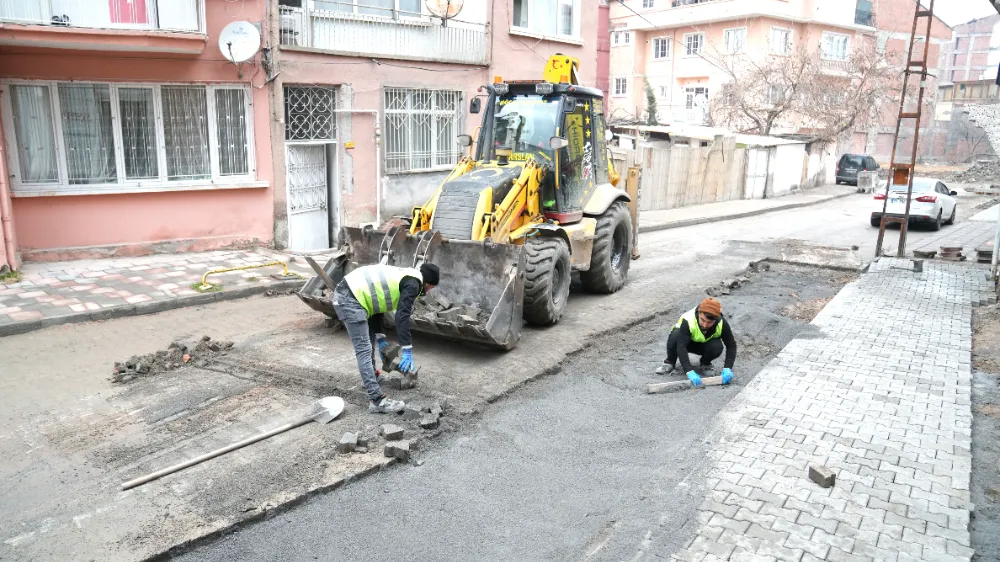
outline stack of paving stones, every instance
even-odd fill
[[[973,306],[996,301],[992,285],[983,269],[939,262],[925,264],[922,273],[912,272],[912,261],[881,258],[860,280],[845,287],[812,322],[823,334],[794,339],[749,385],[733,403],[732,417],[718,428],[706,482],[706,497],[698,512],[695,534],[672,560],[910,561],[915,560],[970,560],[971,407],[971,319]],[[836,485],[824,489],[808,479],[809,466],[826,466],[836,474]]]

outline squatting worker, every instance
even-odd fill
[[[703,369],[711,369],[711,362],[722,355],[724,344],[726,353],[724,367],[721,373],[723,384],[729,384],[733,377],[732,369],[737,355],[737,345],[729,324],[723,317],[721,304],[717,300],[708,297],[699,306],[681,316],[669,335],[667,345],[667,357],[662,365],[655,371],[659,376],[674,373],[679,358],[682,369],[694,386],[701,386],[701,379],[690,363],[689,353],[701,356],[700,362]]]
[[[338,317],[344,324],[353,346],[364,387],[370,400],[369,413],[391,413],[403,410],[405,402],[390,399],[381,391],[375,368],[372,342],[377,339],[380,355],[388,345],[381,331],[383,313],[395,311],[396,332],[402,349],[399,367],[403,372],[410,372],[413,368],[412,344],[410,330],[410,317],[417,297],[426,293],[439,283],[439,269],[436,265],[424,263],[419,269],[403,268],[379,264],[360,267],[350,273],[337,285],[332,303]]]

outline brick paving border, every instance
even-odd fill
[[[177,308],[248,297],[271,290],[281,291],[299,288],[314,273],[303,261],[289,263],[289,271],[302,275],[300,280],[276,280],[269,276],[282,271],[279,266],[222,273],[211,276],[208,281],[222,284],[222,291],[201,293],[190,288],[206,271],[279,261],[288,263],[288,257],[275,254],[246,251],[215,251],[209,252],[158,255],[130,258],[60,262],[28,263],[20,270],[21,278],[17,283],[0,284],[0,337],[28,332],[59,324],[105,320],[127,316],[151,314]]]
[[[707,495],[698,511],[696,534],[672,560],[851,561],[969,560],[974,553],[970,546],[971,406],[972,307],[997,301],[994,289],[984,268],[934,262],[925,264],[923,273],[911,272],[911,261],[881,258],[856,282],[845,287],[811,323],[822,333],[794,339],[744,390],[721,419],[705,484]],[[836,486],[823,489],[808,479],[809,465],[825,465],[837,474]]]

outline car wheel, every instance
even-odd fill
[[[878,217],[871,217],[870,222],[871,226],[877,228],[881,226],[881,219]]]
[[[950,217],[944,224],[948,225],[952,225],[955,223],[957,211],[957,203],[953,208],[953,212],[952,212]]]
[[[942,217],[943,209],[938,214],[936,219],[931,225],[931,230],[936,231],[940,230],[942,225]]]

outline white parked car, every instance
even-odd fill
[[[957,192],[951,190],[942,182],[936,179],[916,177],[913,182],[913,188],[909,222],[927,224],[934,230],[939,230],[942,224],[954,224],[957,210]],[[906,212],[907,185],[892,185],[887,196],[884,186],[874,195],[874,206],[871,216],[871,226],[876,227],[880,226],[884,203],[886,216],[902,218]]]

